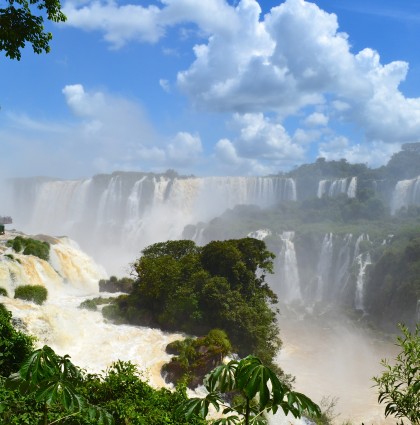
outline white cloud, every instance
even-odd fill
[[[352,53],[348,35],[339,31],[337,15],[322,11],[316,4],[301,0],[286,0],[262,16],[257,0],[241,0],[233,6],[225,0],[162,0],[160,5],[143,6],[135,4],[118,5],[116,1],[95,0],[82,2],[73,0],[66,3],[64,10],[68,17],[68,25],[90,30],[100,30],[115,49],[130,41],[156,42],[163,38],[168,27],[194,23],[206,41],[194,46],[195,59],[188,68],[177,73],[177,85],[197,107],[242,114],[275,112],[281,118],[322,106],[325,113],[313,112],[303,121],[307,126],[320,126],[333,125],[334,120],[344,121],[361,128],[368,141],[383,141],[389,143],[399,143],[415,139],[420,132],[420,98],[406,98],[398,88],[408,72],[408,63],[396,61],[383,65],[377,52],[368,48],[356,53]],[[161,85],[165,89],[166,83],[162,80]]]
[[[104,39],[110,43],[113,48],[120,48],[130,41],[149,42],[153,43],[158,41],[164,34],[164,28],[158,24],[158,17],[160,13],[160,9],[153,5],[146,7],[135,5],[119,5],[114,1],[87,1],[80,5],[79,2],[67,1],[63,7],[63,11],[68,18],[67,25],[83,29],[87,31],[100,30],[104,32]]]
[[[168,93],[170,93],[171,90],[169,81],[165,79],[160,79],[159,82],[159,84],[164,91]]]
[[[320,144],[319,152],[319,156],[327,159],[328,160],[338,160],[344,158],[351,163],[364,163],[373,168],[381,166],[386,164],[391,156],[400,150],[401,144],[396,144],[386,143],[379,141],[374,141],[368,145],[356,144],[351,145],[347,138],[341,136],[333,138],[330,141]]]
[[[102,91],[88,91],[80,84],[65,86],[62,91],[65,99],[74,116],[71,123],[54,124],[30,117],[26,115],[10,114],[1,117],[0,140],[5,141],[4,148],[8,152],[6,164],[0,157],[0,167],[5,173],[9,164],[14,164],[9,173],[15,175],[48,175],[72,178],[117,170],[134,170],[162,172],[169,168],[175,168],[182,173],[192,173],[201,159],[202,149],[200,136],[186,132],[179,132],[169,139],[158,134],[149,122],[140,104],[136,102]]]
[[[221,139],[216,143],[214,153],[215,151],[215,158],[218,162],[216,167],[221,174],[230,175],[265,175],[279,170],[273,171],[276,169],[270,164],[268,167],[259,161],[253,159],[245,158],[239,156],[233,143],[227,139]]]
[[[262,174],[275,173],[285,168],[289,168],[294,165],[303,161],[305,152],[301,146],[293,142],[283,126],[279,123],[269,119],[262,114],[252,114],[248,113],[243,115],[235,114],[232,123],[232,127],[237,130],[238,136],[232,141],[228,139],[221,139],[216,145],[215,150],[216,158],[228,167],[230,173],[239,174],[243,172],[246,174]]]
[[[202,147],[200,137],[197,135],[192,135],[186,132],[179,132],[173,139],[167,148],[167,152],[168,158],[172,164],[179,166],[180,165],[182,166],[187,165],[191,162],[199,158],[202,152]]]
[[[319,112],[315,112],[307,116],[304,122],[307,126],[311,127],[324,126],[328,125],[329,118],[325,115]]]

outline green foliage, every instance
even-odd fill
[[[115,276],[112,276],[108,279],[101,279],[99,282],[99,288],[100,292],[123,292],[130,293],[132,289],[134,281],[133,279],[125,277],[119,279]]]
[[[368,283],[366,287],[366,306],[369,310],[375,322],[393,332],[396,321],[403,321],[411,326],[415,326],[417,302],[420,297],[420,230],[411,229],[407,235],[401,234],[393,238],[391,242],[386,248],[370,272]]]
[[[27,42],[31,44],[35,53],[48,52],[50,51],[49,43],[52,38],[52,34],[44,31],[44,16],[54,22],[63,22],[67,19],[61,11],[61,5],[59,0],[6,0],[6,7],[0,9],[0,50],[5,51],[6,56],[12,59],[20,60],[21,56],[21,51],[25,46]]]
[[[8,295],[7,290],[5,288],[1,287],[0,288],[0,296],[4,296],[7,297]]]
[[[15,290],[14,298],[17,298],[33,302],[40,305],[47,299],[48,293],[47,289],[40,285],[21,285],[23,286],[18,286]]]
[[[206,336],[198,338],[187,338],[183,340],[178,340],[168,344],[166,351],[171,354],[176,354],[169,363],[165,364],[162,368],[162,373],[165,377],[167,381],[177,384],[181,379],[185,380],[190,388],[194,388],[200,385],[205,375],[216,366],[221,363],[224,357],[232,352],[232,346],[225,332],[219,329],[212,329]]]
[[[110,366],[104,377],[96,375],[88,375],[83,390],[90,403],[99,404],[112,414],[116,425],[164,425],[204,425],[204,421],[198,419],[186,420],[175,412],[177,406],[187,399],[185,387],[180,386],[173,392],[163,388],[158,390],[153,389],[142,377],[137,370],[136,366],[129,362],[117,361]]]
[[[97,406],[89,404],[76,388],[83,383],[83,375],[80,369],[71,362],[68,355],[62,356],[57,355],[50,347],[44,346],[43,348],[36,350],[30,354],[20,367],[19,371],[11,375],[5,382],[5,388],[17,392],[35,402],[41,408],[42,416],[42,423],[46,425],[58,422],[62,419],[79,415],[99,425],[112,425],[114,422],[111,415],[103,409]],[[7,401],[1,403],[0,412],[13,411],[17,406]]]
[[[6,245],[12,247],[14,251],[18,253],[22,253],[25,255],[33,255],[38,257],[48,262],[49,258],[50,246],[48,242],[36,240],[31,238],[26,238],[18,236],[12,240],[7,241]]]
[[[196,416],[206,419],[211,405],[219,412],[222,407],[222,415],[229,415],[221,419],[211,421],[212,424],[267,424],[266,420],[263,415],[265,411],[276,413],[280,407],[286,415],[290,412],[294,417],[299,418],[306,412],[315,417],[320,416],[320,407],[303,394],[293,391],[279,380],[275,373],[263,364],[259,358],[253,356],[249,356],[241,360],[232,360],[227,364],[216,367],[205,379],[204,384],[208,394],[205,398],[193,398],[182,403],[177,410],[188,418]],[[231,405],[226,405],[224,401],[224,395],[231,393],[237,394]]]
[[[153,245],[145,249],[142,257],[135,262],[134,270],[138,277],[134,284],[132,293],[117,301],[118,309],[112,309],[112,314],[116,316],[122,315],[131,323],[158,327],[168,330],[183,331],[192,334],[203,334],[216,327],[225,331],[237,351],[243,356],[252,353],[261,357],[265,362],[270,363],[274,357],[280,345],[275,313],[268,304],[277,302],[277,298],[265,281],[265,273],[272,273],[272,260],[275,256],[266,249],[264,242],[249,237],[240,240],[215,241],[201,248],[191,241],[170,241]]]
[[[387,360],[382,360],[381,364],[385,369],[381,375],[373,378],[379,392],[378,402],[386,404],[385,412],[385,416],[394,416],[400,420],[400,424],[404,424],[404,418],[409,420],[413,424],[420,424],[420,324],[417,324],[415,331],[411,334],[405,325],[400,325],[400,329],[403,335],[397,338],[397,344],[402,350],[397,356],[395,360],[395,364],[391,365]]]
[[[12,373],[17,371],[20,365],[33,349],[33,338],[15,329],[12,323],[12,314],[5,308],[3,304],[0,304],[0,376],[7,377]]]
[[[111,303],[114,299],[112,298],[107,298],[97,297],[95,298],[86,300],[81,303],[79,307],[85,309],[95,311],[97,310],[97,306]]]

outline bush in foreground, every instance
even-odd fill
[[[48,292],[46,288],[40,285],[24,285],[16,288],[14,298],[17,298],[33,302],[37,304],[42,305],[47,298]]]

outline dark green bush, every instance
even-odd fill
[[[12,373],[17,371],[20,365],[33,349],[33,338],[15,329],[12,324],[12,315],[3,304],[0,304],[0,377],[7,377]],[[0,395],[0,402],[1,400],[1,393]]]
[[[40,305],[47,299],[48,292],[46,288],[40,285],[24,285],[16,288],[14,298],[17,298],[25,300],[34,302]]]
[[[98,305],[102,305],[111,303],[114,299],[115,298],[108,298],[96,297],[98,298],[89,299],[82,302],[79,307],[80,308],[96,311]]]
[[[26,238],[18,236],[12,240],[7,241],[6,245],[12,247],[14,251],[18,253],[22,253],[25,255],[32,255],[36,256],[41,259],[48,261],[49,259],[50,246],[48,242],[36,240],[31,238]]]
[[[0,296],[5,296],[7,297],[8,295],[7,290],[5,288],[1,287],[0,288]]]

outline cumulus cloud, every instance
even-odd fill
[[[238,135],[233,141],[225,138],[220,140],[216,145],[215,152],[217,159],[230,168],[230,172],[235,171],[237,174],[244,170],[246,174],[264,174],[277,172],[281,169],[287,168],[303,161],[305,152],[301,145],[295,143],[281,124],[266,117],[262,113],[254,114],[249,113],[247,114],[235,114],[231,125],[236,131]]]
[[[348,35],[340,31],[337,16],[324,11],[315,4],[304,0],[287,0],[272,9],[263,17],[257,0],[242,0],[233,5],[224,0],[209,0],[202,2],[191,0],[162,0],[160,5],[119,4],[114,1],[84,1],[68,0],[64,8],[70,25],[88,30],[102,30],[106,39],[115,49],[130,41],[156,42],[164,37],[168,27],[190,23],[196,24],[207,41],[194,46],[195,59],[187,69],[178,72],[177,81],[179,87],[197,107],[243,114],[273,111],[283,118],[308,108],[322,106],[331,113],[327,115],[311,111],[305,122],[307,126],[325,126],[335,120],[348,122],[361,128],[369,141],[402,142],[415,139],[420,132],[420,99],[406,98],[398,88],[407,75],[408,64],[400,61],[382,64],[378,52],[368,48],[356,53],[352,53]]]
[[[342,136],[337,136],[328,141],[321,143],[319,149],[319,156],[327,159],[328,160],[339,160],[344,158],[351,163],[364,163],[373,168],[381,166],[387,163],[389,159],[392,155],[400,150],[401,145],[397,143],[387,143],[380,141],[374,141],[368,145],[359,143],[355,144],[351,144],[347,138]]]
[[[287,0],[262,17],[257,2],[250,0],[244,0],[234,9],[240,21],[239,30],[226,42],[222,34],[212,34],[207,43],[195,46],[195,60],[188,69],[178,73],[178,85],[195,104],[215,110],[236,112],[273,111],[284,117],[312,107],[322,106],[331,112],[331,117],[314,112],[306,118],[306,124],[310,126],[331,124],[331,119],[348,122],[361,128],[367,140],[391,143],[408,141],[416,138],[420,130],[420,99],[406,98],[399,89],[399,84],[405,79],[409,65],[401,60],[382,65],[377,51],[367,48],[353,55],[347,35],[339,31],[337,16],[321,10],[317,5],[301,0]]]
[[[318,112],[314,112],[306,117],[305,122],[304,120],[305,125],[310,126],[308,127],[326,126],[328,123],[329,119],[325,114]]]

